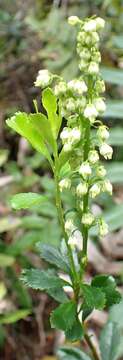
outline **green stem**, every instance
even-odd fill
[[[85,134],[84,151],[84,160],[85,162],[88,158],[88,155],[90,147],[90,122],[86,120],[84,122]],[[83,243],[83,252],[82,250],[83,257],[87,257],[87,250],[88,234],[88,229],[84,224],[82,227]],[[88,207],[89,193],[87,193],[83,198],[83,214],[87,212],[88,212]]]
[[[93,358],[95,360],[100,360],[100,358],[94,345],[92,341],[91,342],[91,338],[85,331],[85,335],[84,336],[89,348],[90,348],[91,352],[92,352]]]
[[[68,253],[70,261],[72,273],[72,276],[73,286],[74,284],[76,289],[76,284],[78,281],[78,277],[75,266],[72,252],[71,248],[68,243],[68,238],[67,234],[65,230],[64,219],[63,215],[63,211],[61,197],[59,185],[58,165],[58,154],[55,154],[55,158],[54,175],[55,182],[56,194],[56,204],[58,215],[58,216],[62,231],[65,241],[68,251]]]

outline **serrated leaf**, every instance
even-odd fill
[[[80,349],[76,347],[77,348],[70,346],[72,347],[68,346],[66,346],[61,348],[60,348],[57,353],[58,357],[59,360],[92,360],[92,358],[84,352],[80,350]]]
[[[120,302],[121,298],[121,296],[119,292],[115,289],[116,287],[116,283],[113,277],[112,276],[104,275],[98,275],[94,277],[92,281],[92,286],[97,288],[98,289],[100,288],[105,295],[105,300],[106,298],[105,305],[108,307],[112,306],[112,305]]]
[[[32,114],[28,114],[19,112],[6,121],[8,126],[14,130],[19,134],[27,139],[36,150],[44,155],[49,161],[52,167],[52,160],[49,152],[43,140],[42,134],[37,130],[37,126],[35,125],[35,121],[32,121]]]
[[[65,302],[67,301],[67,297],[62,288],[66,285],[66,282],[58,277],[59,276],[56,276],[52,270],[46,270],[46,271],[38,269],[32,269],[28,270],[25,270],[22,272],[21,279],[25,285],[26,285],[36,290],[46,291],[46,292],[56,300],[60,302]]]
[[[25,318],[29,315],[31,311],[26,309],[22,309],[24,310],[18,310],[14,312],[8,313],[4,315],[0,315],[0,324],[9,324],[14,323],[20,320]]]
[[[100,290],[102,289],[92,287],[92,286],[85,284],[83,284],[81,288],[82,288],[82,293],[84,298],[84,302],[83,307],[85,310],[86,308],[90,310],[95,308],[96,309],[103,309],[105,305],[105,294]]]
[[[62,254],[61,254],[59,249],[54,246],[48,244],[44,244],[40,242],[36,246],[38,249],[40,253],[42,259],[43,259],[49,263],[55,266],[59,269],[63,270],[64,272],[68,272],[70,271],[69,267],[69,263],[68,263],[67,259],[64,259]]]
[[[52,312],[50,320],[51,320],[51,326],[52,328],[56,328],[61,330],[66,331],[71,328],[74,323],[74,322],[76,318],[76,310],[77,312],[76,305],[76,304],[72,299],[64,304],[62,304],[58,307]]]
[[[59,113],[59,116],[57,113],[58,104],[57,106],[57,99],[53,92],[50,88],[46,88],[42,93],[42,102],[45,109],[47,111],[48,117],[52,131],[53,135],[54,138],[56,139],[60,128],[62,119]]]
[[[116,324],[112,322],[108,322],[104,328],[101,333],[100,342],[100,348],[101,352],[102,360],[117,360],[119,357],[119,351],[121,339],[121,334],[119,329]]]
[[[36,193],[28,192],[30,193],[20,193],[13,196],[10,202],[13,209],[18,210],[22,209],[26,209],[32,207],[32,206],[40,204],[46,201],[47,201],[47,197],[45,195],[41,195]]]
[[[75,319],[74,323],[73,323],[72,327],[65,332],[66,337],[69,341],[74,342],[82,339],[84,333],[82,325],[78,319]]]

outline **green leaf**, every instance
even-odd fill
[[[65,332],[66,337],[69,341],[74,342],[82,339],[84,333],[82,325],[78,319],[75,319],[74,323],[73,323],[72,327]]]
[[[105,67],[101,67],[101,73],[104,80],[104,81],[108,82],[112,84],[119,85],[123,86],[123,70],[115,68]]]
[[[43,271],[45,270],[35,269],[31,269],[29,270],[25,270],[22,272],[21,279],[25,284],[26,285],[36,290],[46,291],[46,292],[56,300],[60,302],[65,302],[67,301],[67,297],[62,288],[62,287],[66,285],[66,282],[58,277],[59,276],[54,275],[54,272],[51,270]]]
[[[0,324],[9,324],[14,323],[20,320],[25,318],[29,315],[31,311],[26,309],[22,309],[24,310],[18,310],[14,312],[8,313],[4,315],[0,315]]]
[[[62,122],[61,116],[57,114],[57,107],[58,109],[57,103],[57,99],[53,92],[50,88],[48,88],[44,90],[42,94],[42,102],[44,107],[47,112],[48,116],[48,119],[50,123],[54,139],[56,139],[61,125],[61,120]]]
[[[121,330],[122,332],[123,330],[123,317],[122,319],[123,311],[123,298],[122,301],[118,304],[113,305],[110,310],[109,315],[109,321],[116,323]]]
[[[92,286],[96,287],[98,289],[100,288],[105,295],[106,300],[105,305],[108,307],[112,306],[112,305],[120,302],[121,298],[121,296],[119,292],[115,289],[116,287],[116,283],[113,277],[112,276],[104,275],[98,275],[94,277],[92,281]]]
[[[32,193],[30,192],[28,193],[20,193],[13,196],[11,200],[11,204],[12,208],[16,210],[25,209],[32,207],[32,206],[40,204],[44,202],[45,201],[47,201],[47,197],[43,195],[40,195],[36,193]]]
[[[9,255],[4,254],[0,254],[0,267],[5,267],[13,265],[14,261],[15,261],[14,257],[13,257]]]
[[[60,250],[54,246],[48,244],[44,244],[40,242],[36,246],[38,249],[40,253],[42,259],[43,259],[49,263],[56,266],[59,269],[63,270],[64,272],[68,272],[70,271],[68,261],[65,261],[67,260],[63,258],[63,254],[60,253]]]
[[[79,349],[80,348],[74,347],[65,346],[65,347],[60,348],[57,353],[58,359],[61,360],[92,360],[92,358],[84,352]]]
[[[76,305],[76,304],[72,299],[64,304],[62,304],[53,311],[51,315],[51,324],[52,328],[56,328],[61,330],[66,331],[71,328],[75,321],[76,317],[76,310],[77,312]]]
[[[49,152],[43,140],[42,134],[41,130],[39,133],[39,128],[37,131],[37,125],[35,124],[34,117],[31,116],[34,114],[28,114],[19,112],[6,121],[8,126],[14,130],[22,136],[26,138],[36,150],[44,155],[49,161],[52,167],[52,160]]]
[[[100,348],[101,352],[102,360],[117,360],[119,357],[119,351],[121,339],[121,335],[120,331],[115,323],[111,322],[108,322],[104,328],[101,333],[100,342]]]
[[[123,102],[120,100],[108,100],[107,102],[107,106],[106,110],[104,114],[104,117],[108,117],[116,119],[123,119]]]
[[[82,288],[82,293],[84,298],[84,302],[83,306],[84,310],[87,309],[103,309],[105,305],[105,295],[101,290],[101,289],[95,287],[95,288],[89,285],[85,284],[83,284],[81,288]]]

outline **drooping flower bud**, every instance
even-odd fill
[[[62,179],[59,183],[60,190],[61,192],[65,189],[70,189],[71,185],[71,180],[69,178],[66,178]]]
[[[69,25],[75,26],[76,25],[79,23],[80,23],[80,19],[76,16],[70,16],[69,18],[68,16],[68,21]]]
[[[89,153],[88,158],[90,163],[94,164],[99,161],[99,155],[97,151],[95,150],[91,150]]]
[[[100,184],[98,183],[97,183],[93,185],[92,186],[90,189],[89,193],[92,198],[94,198],[100,194],[101,188]]]
[[[105,159],[111,159],[113,154],[113,150],[111,146],[106,143],[103,143],[100,147],[100,153],[103,157],[104,156]]]
[[[91,176],[91,171],[92,173],[91,168],[89,162],[85,161],[87,162],[83,162],[79,169],[79,172],[83,177],[85,180],[90,174]]]
[[[53,78],[52,74],[47,70],[45,69],[43,70],[39,70],[36,80],[34,83],[35,86],[37,87],[41,87],[43,88],[48,86],[51,82]]]
[[[82,182],[78,184],[76,190],[77,196],[80,197],[86,194],[87,194],[88,190],[88,186],[86,182],[82,183]]]
[[[94,218],[93,214],[88,212],[88,213],[83,214],[82,219],[82,224],[86,225],[87,226],[91,226],[94,222],[95,218]]]

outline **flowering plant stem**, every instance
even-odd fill
[[[104,27],[104,20],[95,16],[90,19],[80,20],[77,16],[69,17],[69,24],[78,27],[77,44],[77,50],[79,58],[79,69],[82,73],[78,79],[74,79],[66,83],[62,77],[51,74],[48,70],[40,70],[34,85],[42,88],[42,103],[47,115],[38,112],[38,107],[36,99],[34,102],[36,110],[36,114],[29,114],[18,112],[6,121],[9,126],[27,139],[35,149],[44,155],[49,162],[54,176],[56,205],[63,238],[58,248],[50,244],[37,244],[40,255],[50,266],[49,270],[35,269],[25,269],[21,279],[25,284],[35,289],[46,292],[60,304],[51,314],[51,327],[64,331],[67,339],[72,342],[80,340],[84,337],[90,349],[95,360],[100,360],[95,347],[86,331],[85,321],[94,309],[101,310],[119,302],[121,297],[116,288],[115,280],[110,276],[104,274],[95,276],[90,283],[86,283],[84,277],[87,264],[87,250],[89,229],[96,225],[101,237],[108,233],[108,226],[101,215],[94,216],[91,206],[91,201],[102,192],[112,193],[112,185],[106,177],[106,170],[100,161],[100,154],[106,159],[112,159],[113,148],[105,142],[109,136],[108,128],[97,118],[105,111],[105,103],[100,94],[105,91],[105,85],[99,73],[99,64],[101,60],[99,49],[99,38],[98,31]],[[43,201],[48,201],[46,196],[35,193],[24,193],[15,195],[12,202],[14,209],[26,209]],[[74,204],[68,206],[68,211],[64,214],[61,192],[68,190]],[[72,293],[69,297],[67,286]],[[95,130],[95,139],[91,138]],[[61,150],[59,150],[59,140],[61,144]]]

